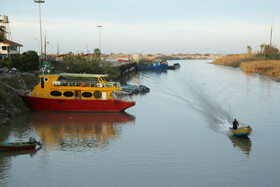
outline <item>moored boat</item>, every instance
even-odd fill
[[[246,127],[241,126],[237,129],[230,128],[230,130],[234,135],[239,136],[245,136],[249,135],[252,131],[252,130],[250,126],[246,126]]]
[[[147,87],[143,85],[134,85],[128,84],[125,84],[121,85],[122,90],[128,92],[130,94],[145,93],[150,91],[151,90]]]
[[[61,111],[84,112],[120,112],[126,109],[135,105],[135,102],[130,99],[132,98],[124,98],[120,99],[115,91],[120,91],[122,90],[119,83],[113,82],[107,82],[105,78],[108,75],[84,74],[75,74],[61,73],[63,74],[49,75],[39,75],[40,80],[39,84],[35,86],[32,92],[26,91],[22,91],[18,94],[24,101],[32,110],[39,111]]]
[[[0,151],[7,151],[20,150],[35,149],[36,145],[36,143],[30,144],[32,143],[26,142],[2,142],[4,143],[0,143]]]
[[[24,150],[35,149],[36,147],[36,145],[42,146],[42,145],[39,141],[35,141],[37,140],[31,137],[30,138],[28,142],[6,142],[8,141],[2,142],[0,144],[0,151],[9,151],[20,150]]]
[[[180,64],[179,63],[175,63],[172,65],[168,66],[168,69],[172,70],[179,69],[180,68]]]
[[[154,62],[143,63],[142,61],[142,63],[137,65],[137,70],[141,70],[139,71],[144,70],[167,70],[168,66],[168,63],[166,62],[164,62],[160,59],[156,59],[154,60],[152,61]]]

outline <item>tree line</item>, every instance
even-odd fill
[[[280,54],[278,48],[274,47],[276,46],[271,45],[261,44],[260,46],[261,50],[257,53],[257,55],[262,56],[269,60],[280,60]],[[247,51],[250,56],[252,53],[252,48],[251,46],[247,46]]]

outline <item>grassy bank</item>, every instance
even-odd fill
[[[5,84],[16,89],[32,89],[36,84],[38,80],[37,81],[38,78],[32,74],[24,74],[20,75],[9,75],[2,77],[0,77],[0,126],[7,123],[12,119],[21,114],[24,112],[29,111],[29,110],[25,104],[17,94],[17,92],[10,88],[4,85]]]
[[[280,78],[280,60],[266,60],[264,56],[254,55],[242,54],[240,55],[228,55],[224,57],[215,60],[213,63],[214,64],[229,66],[239,68],[243,70],[244,72],[249,73],[259,73],[263,74],[267,76],[273,76],[279,78]]]

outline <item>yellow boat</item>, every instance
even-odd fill
[[[119,83],[115,82],[107,82],[104,78],[108,76],[106,75],[88,74],[60,73],[62,74],[48,75],[39,75],[39,83],[34,87],[33,91],[30,92],[26,90],[19,93],[20,97],[24,100],[30,108],[36,111],[60,111],[83,112],[121,112],[130,107],[135,106],[135,101],[133,101],[129,98],[123,97],[118,96],[117,92],[122,91]]]
[[[252,130],[250,126],[246,126],[246,127],[241,126],[237,129],[230,128],[230,130],[234,135],[239,136],[245,136],[249,135],[252,131]]]

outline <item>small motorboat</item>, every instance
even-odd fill
[[[239,136],[245,136],[249,135],[252,131],[252,130],[250,126],[243,127],[245,126],[241,126],[237,129],[230,128],[230,130],[234,135]]]
[[[36,147],[36,145],[42,146],[42,144],[34,138],[30,137],[29,141],[27,142],[6,142],[8,141],[2,142],[0,144],[0,151],[9,151],[20,150],[24,150],[35,149]]]

